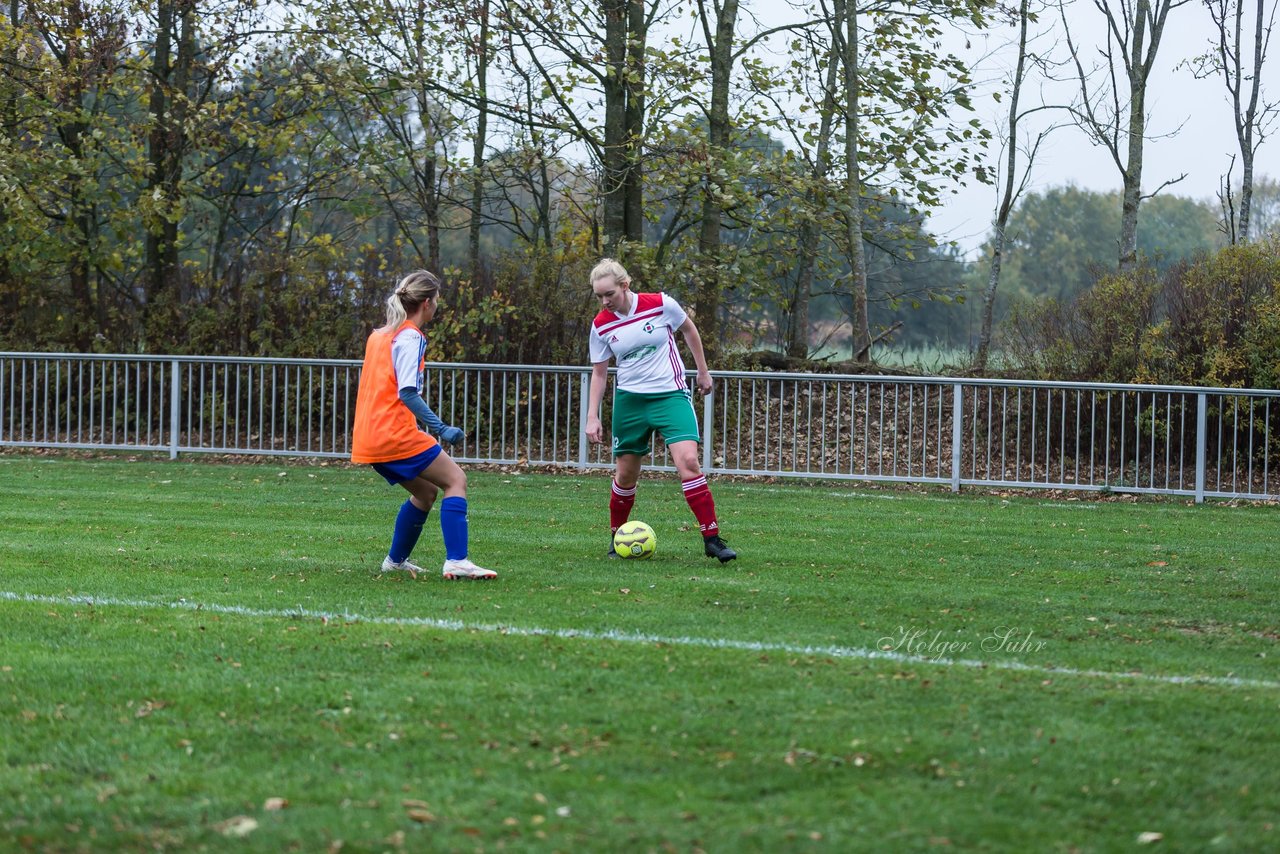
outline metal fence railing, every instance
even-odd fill
[[[700,412],[703,468],[710,473],[928,483],[1091,490],[1212,497],[1273,498],[1280,494],[1279,391],[1271,390],[783,373],[713,372],[714,392],[694,402]],[[196,453],[347,457],[361,363],[339,360],[5,353],[0,353],[0,446],[45,447]],[[608,448],[589,445],[583,432],[589,367],[428,364],[423,394],[443,419],[469,435],[454,456],[463,462],[592,468],[611,465]],[[656,441],[654,464],[667,466],[666,450]]]

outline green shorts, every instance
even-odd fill
[[[645,455],[651,452],[651,439],[655,431],[660,433],[667,444],[689,440],[698,441],[700,437],[696,416],[692,404],[690,392],[678,390],[654,394],[642,394],[617,390],[614,397],[612,417],[613,455],[632,454]]]

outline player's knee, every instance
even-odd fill
[[[696,477],[701,474],[699,461],[696,452],[681,454],[675,457],[674,462],[678,472],[685,478]]]

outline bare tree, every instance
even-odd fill
[[[1268,11],[1266,0],[1204,0],[1214,24],[1214,47],[1212,53],[1197,60],[1198,72],[1208,70],[1221,75],[1231,100],[1242,171],[1238,213],[1231,198],[1229,177],[1225,187],[1226,229],[1233,242],[1249,243],[1252,235],[1251,220],[1254,183],[1255,156],[1280,111],[1280,102],[1264,100],[1262,96],[1262,74],[1279,3],[1273,0]],[[1245,23],[1248,18],[1252,33],[1246,36]],[[1252,1],[1253,9],[1246,8]]]
[[[1024,111],[1020,105],[1022,90],[1028,74],[1028,28],[1037,18],[1029,0],[1021,0],[1014,18],[1019,30],[1015,68],[1009,81],[1008,94],[1007,132],[1003,180],[992,235],[992,258],[981,311],[981,328],[974,366],[978,374],[986,371],[992,335],[994,306],[1001,275],[1007,227],[1012,210],[1026,187],[1040,146],[1046,137],[1056,128],[1052,125],[1038,133],[1026,146],[1026,163],[1019,167],[1020,144],[1018,136],[1022,120],[1033,113],[1054,108],[1043,104]]]
[[[651,20],[642,0],[603,0],[602,9],[605,21],[604,50],[607,62],[602,79],[605,100],[603,159],[605,187],[603,228],[606,253],[614,254],[621,243],[640,243],[643,239],[643,167],[642,144],[644,138],[646,75],[645,53],[647,34]]]
[[[1057,0],[1071,63],[1075,66],[1080,100],[1070,108],[1078,124],[1095,144],[1103,146],[1111,156],[1122,178],[1122,212],[1119,242],[1119,266],[1122,271],[1132,269],[1137,263],[1137,223],[1140,204],[1166,187],[1185,178],[1185,174],[1163,182],[1153,193],[1142,193],[1142,176],[1148,117],[1145,102],[1147,89],[1170,11],[1186,4],[1190,0],[1090,0],[1104,19],[1106,39],[1098,49],[1101,56],[1100,67],[1086,68],[1082,48],[1072,36],[1072,27],[1067,18],[1067,0]]]
[[[490,62],[490,0],[481,0],[476,11],[479,29],[474,44],[476,97],[479,102],[473,139],[472,176],[472,192],[468,238],[468,254],[469,272],[474,277],[478,274],[480,263],[480,237],[485,186],[485,162],[489,115],[487,81]]]

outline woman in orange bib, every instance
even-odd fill
[[[454,446],[465,438],[462,429],[446,425],[428,406],[421,395],[426,341],[422,329],[435,315],[441,281],[433,274],[422,269],[403,277],[386,303],[386,323],[368,337],[358,390],[352,444],[352,462],[369,464],[391,484],[398,484],[411,493],[397,515],[389,553],[382,563],[380,572],[406,571],[415,579],[422,568],[408,561],[439,490],[444,490],[439,519],[446,553],[441,575],[446,579],[495,579],[497,572],[477,566],[468,557],[466,474],[444,451],[432,432]],[[421,421],[431,432],[420,429]]]

